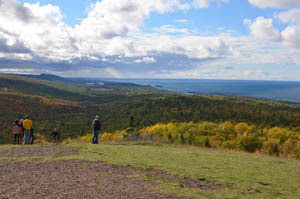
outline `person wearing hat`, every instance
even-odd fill
[[[24,141],[25,140],[24,144],[30,144],[30,134],[32,127],[32,120],[29,119],[31,118],[27,115],[25,120],[23,122],[23,127],[25,130],[24,135],[25,133],[25,137]]]
[[[92,139],[92,144],[98,144],[98,136],[101,129],[101,125],[100,118],[97,114],[92,124],[93,130],[94,135]]]

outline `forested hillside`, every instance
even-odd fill
[[[59,129],[63,137],[75,137],[86,133],[91,130],[91,122],[97,113],[106,118],[114,107],[114,103],[139,99],[149,98],[160,95],[162,92],[153,89],[148,87],[143,87],[132,84],[124,84],[106,82],[105,84],[100,84],[88,85],[81,82],[67,81],[63,81],[59,78],[53,78],[61,81],[51,81],[39,79],[37,75],[33,78],[20,76],[6,75],[0,75],[0,142],[3,143],[9,141],[9,134],[12,123],[16,119],[24,118],[26,114],[30,115],[34,122],[34,131],[43,134],[48,134],[55,126]],[[116,120],[108,121],[104,120],[104,129],[115,127]]]
[[[134,118],[134,126],[140,128],[144,126],[152,125],[159,122],[166,123],[171,121],[176,122],[187,122],[191,121],[195,122],[202,121],[214,121],[216,122],[231,121],[235,123],[242,122],[247,122],[247,123],[265,127],[271,126],[292,127],[296,127],[300,126],[300,108],[298,104],[287,104],[271,101],[267,101],[237,97],[208,96],[206,95],[183,95],[172,94],[162,97],[152,98],[136,101],[135,103],[125,102],[119,106],[117,110],[118,114],[122,109],[121,115],[131,114]]]
[[[23,118],[26,114],[30,115],[34,122],[34,131],[45,135],[49,134],[52,128],[57,127],[64,138],[84,135],[91,131],[91,122],[97,113],[101,116],[103,124],[103,131],[112,132],[130,127],[137,131],[146,127],[154,125],[158,123],[198,122],[209,121],[217,123],[222,122],[229,121],[235,124],[242,122],[258,127],[256,128],[282,127],[296,131],[300,125],[300,105],[298,104],[270,101],[237,97],[229,97],[209,95],[182,95],[163,91],[148,87],[125,83],[104,82],[93,84],[87,84],[88,80],[83,80],[63,81],[59,78],[52,78],[61,80],[59,81],[40,80],[42,79],[7,75],[0,75],[0,106],[1,110],[0,117],[0,139],[1,143],[9,141],[9,133],[12,122],[17,118]]]

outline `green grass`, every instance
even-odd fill
[[[145,175],[140,177],[162,183],[160,190],[171,194],[176,193],[180,195],[191,196],[198,198],[281,198],[299,198],[300,194],[300,161],[296,160],[283,159],[272,157],[231,151],[209,150],[195,147],[191,147],[168,145],[153,145],[131,144],[105,144],[93,145],[85,143],[68,144],[68,146],[77,147],[80,155],[75,155],[64,157],[54,157],[56,156],[47,157],[47,161],[67,159],[78,159],[86,161],[98,161],[126,166],[129,165],[140,169],[149,168],[156,168],[164,170],[166,172],[194,178],[204,178],[210,180],[216,180],[223,185],[220,190],[209,191],[192,189],[185,188],[173,183],[164,181]],[[0,150],[8,147],[6,146],[0,146]]]
[[[170,173],[178,174],[184,176],[198,178],[202,177],[219,180],[223,184],[223,188],[219,191],[212,191],[208,193],[216,198],[296,198],[300,196],[300,161],[294,160],[282,159],[271,157],[238,152],[209,150],[192,147],[173,146],[167,145],[160,146],[138,145],[116,145],[103,144],[99,145],[82,145],[81,155],[84,160],[93,161],[103,161],[109,163],[125,165],[129,165],[140,168],[152,167],[162,169]],[[99,152],[103,155],[97,155],[92,152]],[[199,196],[203,194],[202,190]]]

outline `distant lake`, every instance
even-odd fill
[[[294,81],[267,81],[245,80],[217,80],[195,79],[105,79],[111,81],[133,83],[141,85],[149,85],[156,88],[186,94],[196,93],[207,94],[231,95],[251,97],[279,100],[285,101],[296,102],[300,102],[300,82]]]

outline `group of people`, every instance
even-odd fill
[[[12,133],[14,136],[14,145],[17,144],[23,144],[23,140],[24,138],[24,143],[25,145],[30,144],[34,144],[35,136],[34,137],[34,132],[32,126],[32,120],[30,120],[30,118],[28,115],[25,117],[25,121],[24,119],[17,119],[13,124]],[[52,140],[55,144],[60,137],[60,135],[58,132],[56,128],[55,127],[51,134]]]
[[[24,144],[34,144],[34,138],[35,140],[34,133],[32,126],[32,120],[29,119],[31,118],[27,115],[25,118],[25,120],[22,119],[18,120],[20,119],[15,120],[14,125],[13,123],[12,133],[14,136],[14,144],[22,144],[23,142],[23,137],[24,139]]]
[[[24,144],[34,144],[35,136],[34,137],[34,132],[32,126],[32,121],[28,115],[27,115],[25,120],[21,119],[17,119],[13,124],[12,133],[14,136],[14,144],[23,144],[23,137],[24,139]],[[97,114],[95,118],[93,121],[92,126],[94,135],[92,139],[92,144],[98,144],[98,137],[101,130],[101,125],[100,118]],[[60,135],[58,132],[56,128],[55,127],[52,133],[51,134],[52,140],[55,144],[60,137]]]

